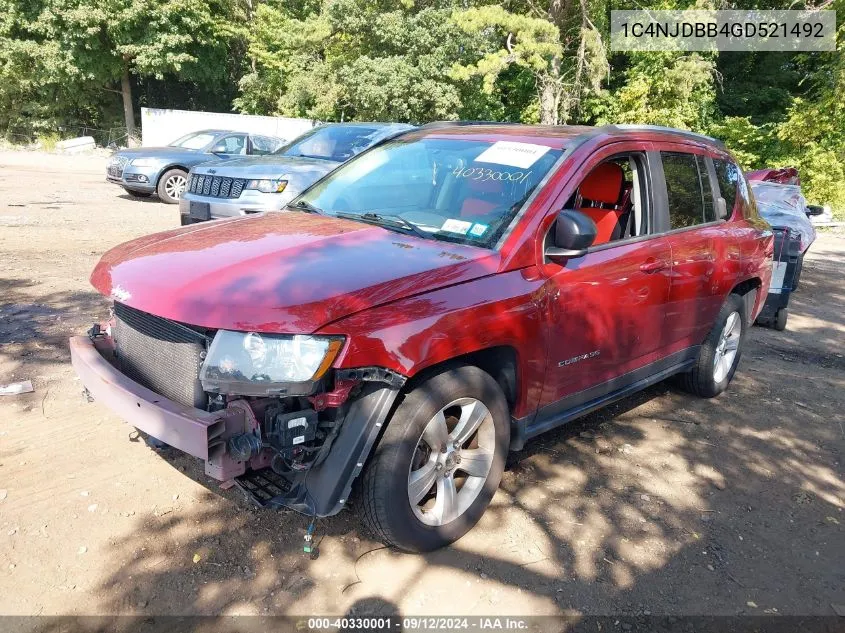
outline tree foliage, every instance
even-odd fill
[[[306,117],[319,120],[389,120],[415,122],[458,118],[551,123],[654,123],[709,133],[724,139],[747,169],[791,164],[800,168],[807,198],[845,209],[845,62],[840,50],[832,53],[764,52],[711,54],[667,52],[608,53],[610,9],[643,8],[633,0],[317,0],[0,0],[0,131],[36,133],[71,125],[112,126],[125,117],[134,122],[133,106],[181,107]],[[714,0],[661,0],[651,8],[673,9],[715,7]],[[838,10],[840,43],[844,36],[845,0],[829,0],[826,7]],[[747,8],[736,0],[725,0],[717,8]],[[819,0],[804,0],[791,8],[810,7]],[[782,8],[772,0],[764,1],[765,8]]]

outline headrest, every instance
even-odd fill
[[[623,169],[617,164],[608,162],[599,165],[593,169],[580,185],[579,192],[582,198],[600,203],[613,204],[618,202],[623,178]]]

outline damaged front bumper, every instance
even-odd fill
[[[242,404],[211,412],[186,406],[167,399],[128,378],[114,364],[114,344],[109,336],[79,337],[69,339],[72,365],[89,393],[116,413],[129,424],[169,445],[205,461],[205,474],[220,481],[234,480],[262,506],[287,507],[309,515],[330,516],[341,510],[347,502],[353,482],[360,473],[399,392],[400,385],[364,382],[354,398],[343,404],[337,434],[318,463],[283,480],[271,473],[266,451],[246,461],[238,461],[230,455],[228,439],[255,430],[255,419],[248,406]],[[266,472],[278,484],[270,487],[274,492],[272,496],[255,494],[256,473]]]

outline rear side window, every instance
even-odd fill
[[[727,217],[731,215],[736,203],[737,187],[739,176],[739,168],[734,164],[725,160],[713,159],[716,174],[721,196],[726,202]]]
[[[667,191],[670,226],[672,230],[694,226],[715,220],[715,213],[712,194],[704,160],[693,154],[661,152]]]
[[[255,135],[251,137],[253,154],[260,155],[264,155],[273,153],[279,147],[281,143],[278,139],[262,136]]]

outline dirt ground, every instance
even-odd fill
[[[845,235],[822,234],[810,252],[785,333],[754,327],[730,392],[714,400],[697,400],[664,383],[530,443],[526,450],[512,456],[500,490],[480,524],[452,547],[422,557],[384,548],[362,529],[354,509],[318,523],[321,556],[313,562],[301,552],[306,519],[296,514],[253,509],[237,490],[220,490],[193,459],[151,449],[102,404],[85,402],[69,362],[66,340],[106,314],[106,302],[91,289],[87,276],[102,252],[119,242],[178,225],[178,209],[158,202],[132,199],[104,180],[105,158],[0,152],[0,383],[32,379],[34,394],[0,397],[0,614],[343,614],[367,604],[405,615],[648,614],[833,614],[832,604],[845,605],[845,277]]]

